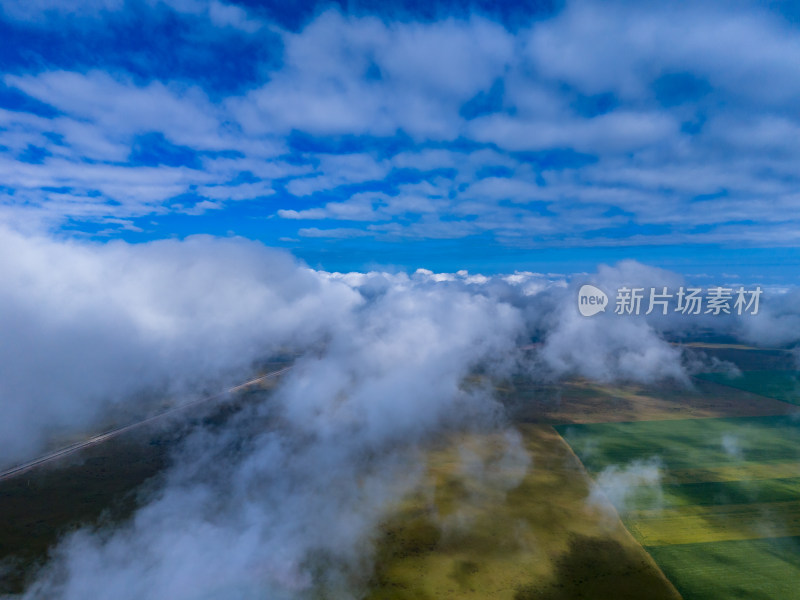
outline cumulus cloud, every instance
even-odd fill
[[[351,289],[319,277],[298,265],[290,255],[242,240],[217,240],[199,236],[183,242],[164,241],[138,246],[116,243],[100,246],[25,236],[3,229],[0,253],[7,258],[0,269],[4,283],[0,296],[0,317],[5,333],[0,341],[0,401],[5,417],[0,425],[3,463],[13,462],[41,449],[47,434],[90,427],[110,408],[143,391],[180,395],[241,377],[258,360],[282,349],[318,341],[334,318],[362,301]]]
[[[230,100],[233,110],[247,132],[274,133],[277,127],[286,131],[294,128],[317,135],[364,135],[391,136],[401,130],[419,139],[453,139],[458,135],[461,122],[458,112],[461,105],[500,76],[513,50],[513,38],[501,26],[477,17],[466,22],[454,19],[430,24],[412,23],[390,26],[375,18],[352,18],[333,11],[326,11],[299,33],[285,33],[285,61],[283,69],[262,87],[241,98]]]
[[[526,277],[511,279],[515,287],[524,289],[523,294],[514,301],[524,309],[532,336],[538,343],[533,350],[535,377],[583,376],[596,381],[623,380],[641,382],[668,379],[687,382],[681,350],[667,343],[663,336],[664,326],[659,314],[645,315],[648,305],[642,305],[641,315],[616,315],[614,308],[616,290],[624,286],[647,288],[668,286],[673,287],[682,280],[679,275],[631,261],[624,261],[612,267],[601,265],[594,276],[576,276],[570,280]],[[609,306],[605,311],[588,318],[578,312],[578,288],[587,281],[597,286],[609,295]]]
[[[120,528],[95,532],[83,529],[64,540],[25,597],[79,598],[92,589],[114,597],[304,597],[319,586],[340,597],[356,597],[369,573],[369,538],[391,500],[409,489],[417,474],[416,445],[447,429],[483,429],[503,426],[502,412],[487,388],[464,385],[464,378],[476,368],[507,374],[524,327],[520,310],[484,295],[391,275],[335,277],[306,270],[285,256],[245,242],[198,239],[133,248],[128,246],[84,247],[16,239],[31,260],[24,271],[39,277],[22,290],[42,317],[52,312],[52,321],[40,324],[51,337],[33,337],[19,355],[36,364],[18,363],[30,378],[60,359],[76,369],[75,380],[54,379],[38,391],[39,409],[15,419],[30,431],[33,421],[62,416],[55,403],[67,410],[78,404],[74,387],[84,381],[87,406],[98,393],[118,393],[147,376],[212,377],[280,344],[313,346],[298,361],[269,402],[246,409],[221,428],[196,431],[177,453],[157,492]],[[500,461],[517,463],[513,434],[507,434],[510,450]],[[31,391],[34,381],[20,381],[19,392]],[[32,321],[17,307],[16,316],[25,325]],[[118,323],[119,331],[106,329],[109,321]],[[8,405],[20,397],[3,395]],[[84,337],[74,338],[79,323]],[[36,263],[50,267],[39,274]],[[130,368],[133,381],[123,379]]]
[[[293,368],[265,402],[244,405],[222,425],[197,427],[174,452],[171,463],[128,522],[98,529],[81,529],[63,539],[25,593],[26,598],[83,598],[93,589],[118,598],[175,597],[249,597],[302,598],[322,588],[341,597],[359,597],[371,572],[371,538],[393,501],[421,481],[420,451],[426,442],[450,431],[499,432],[501,452],[462,447],[461,470],[496,490],[511,489],[531,464],[517,433],[510,429],[487,381],[526,369],[536,377],[582,376],[601,381],[685,379],[682,354],[660,337],[672,320],[605,315],[590,319],[578,315],[575,292],[579,277],[523,272],[499,276],[457,273],[332,273],[310,270],[287,254],[244,240],[200,237],[144,244],[68,242],[4,231],[1,252],[18,259],[3,263],[2,317],[5,334],[0,344],[3,460],[9,462],[32,456],[56,433],[92,430],[117,407],[146,411],[146,398],[177,400],[245,378],[259,360],[286,348],[300,353]],[[658,483],[658,464],[644,463],[602,473],[592,499],[602,493],[618,506]],[[678,284],[680,276],[632,262],[600,268],[592,279],[598,286]],[[482,381],[466,377],[478,373],[489,376]]]

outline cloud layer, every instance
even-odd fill
[[[5,283],[0,294],[0,319],[5,332],[0,343],[0,408],[5,416],[0,425],[2,463],[8,464],[39,450],[48,436],[89,428],[135,395],[144,393],[181,399],[242,380],[257,361],[282,350],[305,347],[321,339],[332,322],[362,301],[352,290],[319,277],[300,266],[290,255],[242,240],[217,240],[198,236],[183,242],[163,241],[140,246],[117,244],[98,246],[27,237],[5,230],[0,238],[0,253],[16,259],[4,262],[0,270]]]
[[[663,378],[685,380],[686,367],[697,361],[664,339],[679,340],[702,331],[712,331],[758,345],[790,347],[798,342],[795,291],[766,290],[758,315],[616,315],[612,309],[587,319],[577,312],[577,288],[588,279],[522,272],[490,277],[466,273],[328,273],[307,268],[285,252],[239,238],[221,239],[203,236],[133,245],[120,242],[105,245],[64,241],[5,230],[0,238],[0,253],[18,258],[3,263],[0,303],[4,335],[0,343],[0,402],[7,419],[2,420],[3,463],[14,463],[41,451],[46,441],[92,429],[112,416],[140,414],[149,407],[131,404],[131,398],[148,395],[177,402],[209,390],[218,391],[247,377],[256,362],[283,351],[304,352],[324,345],[328,358],[319,368],[328,370],[321,388],[313,388],[313,376],[305,380],[309,415],[322,410],[312,402],[327,402],[327,389],[348,385],[354,355],[364,352],[359,372],[380,373],[388,362],[417,370],[421,388],[437,388],[437,373],[451,371],[450,385],[479,359],[458,350],[480,341],[479,355],[506,369],[523,368],[536,377],[584,376],[597,381],[625,380],[647,382]],[[613,295],[621,286],[677,288],[685,283],[681,276],[630,261],[600,268],[590,280]],[[369,419],[369,399],[387,392],[399,372],[367,389],[358,414]],[[536,342],[524,362],[511,348]],[[399,404],[396,419],[415,418]],[[414,396],[413,381],[403,386]],[[336,356],[345,357],[346,364],[336,365]]]
[[[330,273],[312,270],[287,254],[247,240],[196,236],[183,241],[96,244],[24,235],[5,230],[1,252],[19,258],[3,265],[0,390],[4,463],[32,457],[57,435],[89,433],[123,409],[127,415],[143,414],[154,401],[180,401],[204,390],[217,390],[249,376],[254,365],[279,351],[297,351],[300,358],[266,403],[248,405],[222,426],[199,426],[175,452],[171,465],[130,520],[112,529],[81,530],[63,539],[25,594],[29,598],[83,598],[94,589],[116,598],[176,597],[303,598],[317,589],[336,590],[339,597],[358,597],[371,571],[370,538],[394,498],[411,488],[420,476],[419,448],[427,441],[450,430],[504,431],[508,424],[490,386],[467,378],[477,372],[498,379],[523,370],[537,378],[581,376],[600,381],[630,380],[647,383],[666,378],[687,381],[683,355],[662,337],[683,327],[680,316],[658,319],[602,313],[591,318],[578,316],[576,291],[585,276],[569,278],[525,272],[491,277],[467,273]],[[608,290],[620,285],[677,285],[682,277],[630,261],[598,270],[591,281]],[[763,313],[767,340],[792,314],[775,307]],[[502,434],[507,456],[524,471],[517,436],[511,431]],[[734,334],[748,316],[706,322]],[[474,453],[465,452],[463,469],[477,473],[486,471]]]
[[[20,63],[3,78],[4,92],[11,99],[0,113],[5,202],[3,218],[20,226],[60,227],[71,221],[96,234],[163,232],[168,214],[187,219],[213,210],[237,216],[241,211],[274,217],[261,235],[286,238],[451,239],[482,235],[506,245],[536,245],[648,243],[794,244],[797,240],[797,118],[793,100],[800,82],[796,25],[779,11],[748,3],[677,4],[568,2],[562,10],[511,27],[486,14],[429,20],[397,20],[327,9],[291,30],[270,22],[268,15],[232,4],[196,1],[140,5],[137,16],[155,28],[170,18],[185,25],[174,41],[179,53],[193,41],[189,31],[211,41],[206,53],[192,57],[210,64],[226,57],[222,48],[240,48],[248,71],[221,83],[193,73],[159,74],[158,60],[142,57],[139,65],[121,64],[121,51],[96,27],[98,18],[114,33],[134,5],[121,2],[97,3],[85,16],[96,25],[81,30],[80,40],[110,47],[109,63],[81,64],[44,53],[36,70]],[[9,27],[43,31],[67,17],[54,5],[45,13],[4,8]]]
[[[179,244],[82,248],[56,245],[63,254],[85,255],[86,260],[124,266],[123,276],[105,271],[106,294],[95,300],[96,288],[87,293],[90,313],[104,306],[149,343],[151,363],[137,367],[152,376],[206,377],[235,368],[284,343],[307,350],[269,401],[246,409],[220,429],[200,429],[184,443],[158,489],[128,524],[114,530],[81,531],[65,539],[25,596],[77,598],[91,592],[121,598],[175,597],[306,598],[318,585],[340,597],[356,597],[369,575],[369,538],[390,501],[409,488],[418,474],[415,452],[418,443],[445,429],[498,427],[504,423],[500,407],[483,387],[464,387],[464,378],[476,367],[502,373],[512,361],[524,324],[519,310],[484,295],[376,274],[359,281],[315,273],[254,243],[200,238]],[[106,392],[123,393],[113,388],[114,375],[127,370],[130,354],[142,349],[132,335],[103,341],[97,352],[120,360],[120,365],[98,364],[99,357],[75,352],[78,339],[60,354],[83,364],[83,381],[90,381],[90,367],[106,369]],[[19,420],[27,428],[64,416],[53,400]],[[68,397],[66,389],[59,397],[60,409],[97,403],[93,397]],[[81,319],[90,349],[105,324]],[[113,305],[116,294],[130,291],[123,307]],[[80,293],[61,297],[79,305]],[[137,283],[133,291],[126,286],[130,277]]]

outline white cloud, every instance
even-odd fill
[[[198,193],[208,198],[220,200],[248,200],[256,198],[262,198],[274,194],[274,190],[265,182],[260,182],[256,183],[248,183],[223,185],[203,186],[198,188]]]
[[[548,119],[536,120],[524,120],[503,115],[493,115],[474,120],[469,129],[475,139],[496,144],[503,148],[514,151],[569,147],[582,152],[604,154],[635,151],[646,147],[672,143],[678,131],[678,125],[670,116],[655,112],[637,112],[620,110],[588,119],[581,119],[565,115],[557,121]]]
[[[106,246],[56,242],[3,230],[2,253],[16,260],[3,262],[2,277],[5,283],[0,298],[4,335],[0,343],[0,401],[5,417],[0,424],[3,462],[9,463],[41,449],[48,432],[89,428],[114,405],[127,402],[136,392],[149,391],[158,394],[202,389],[204,385],[247,373],[253,360],[287,345],[307,343],[324,332],[326,316],[348,309],[361,300],[348,288],[332,284],[299,267],[290,256],[241,240],[217,240],[199,237],[182,242],[163,241],[136,247],[114,242]]]
[[[501,75],[514,46],[511,36],[498,25],[477,18],[465,23],[452,20],[430,24],[385,25],[375,18],[351,18],[329,10],[307,26],[300,34],[285,34],[285,66],[264,86],[232,104],[246,131],[262,133],[287,131],[294,128],[320,135],[351,134],[393,135],[399,128],[419,139],[452,139],[458,134],[460,105]]]
[[[216,109],[209,101],[204,92],[196,87],[176,86],[170,87],[157,81],[141,86],[114,78],[106,72],[95,70],[85,74],[63,71],[51,71],[32,76],[5,75],[5,83],[77,119],[86,120],[112,138],[156,131],[164,134],[166,138],[178,145],[186,145],[194,149],[222,149],[230,147],[222,139],[219,118],[215,115]]]
[[[289,257],[241,240],[194,239],[137,246],[67,244],[12,235],[1,238],[27,262],[6,268],[2,313],[5,317],[0,382],[5,422],[4,458],[35,450],[30,441],[53,425],[89,426],[108,401],[129,401],[124,394],[150,384],[199,378],[209,381],[239,372],[253,360],[285,346],[312,349],[300,358],[269,402],[248,409],[219,429],[197,430],[184,444],[154,495],[147,497],[128,523],[99,534],[84,529],[64,539],[28,590],[26,597],[78,598],[97,586],[118,598],[189,597],[204,594],[246,596],[258,590],[275,598],[301,597],[316,583],[346,598],[359,592],[370,556],[368,539],[392,499],[408,490],[419,474],[415,450],[419,443],[449,428],[496,428],[502,424],[498,406],[483,389],[465,389],[461,383],[476,365],[503,370],[511,360],[523,323],[519,310],[485,295],[391,275],[335,276],[316,273],[293,262]],[[511,448],[507,460],[524,469],[513,450],[514,434],[507,435]]]
[[[297,196],[306,196],[322,190],[329,190],[339,186],[383,179],[389,171],[389,167],[385,162],[379,161],[367,154],[324,155],[319,158],[320,164],[316,174],[312,174],[308,177],[294,179],[286,186],[289,192]]]
[[[335,228],[337,227],[323,229],[315,227],[310,228],[301,228],[298,230],[298,234],[303,237],[314,238],[329,238],[333,239],[342,238],[354,238],[371,235],[363,230],[354,228]]]
[[[194,238],[137,245],[64,242],[5,230],[0,238],[3,253],[18,259],[3,264],[0,312],[4,334],[0,341],[0,436],[6,461],[32,456],[54,431],[89,431],[118,405],[133,413],[146,410],[141,398],[184,394],[243,378],[255,361],[288,348],[302,353],[268,402],[244,408],[221,427],[198,428],[187,438],[160,482],[128,521],[99,531],[83,529],[65,537],[23,597],[82,598],[98,586],[116,598],[191,597],[201,593],[240,597],[264,592],[275,598],[303,598],[318,585],[343,597],[358,596],[369,575],[371,534],[392,501],[419,482],[418,445],[451,429],[504,430],[502,411],[487,389],[461,385],[476,367],[501,378],[526,365],[536,377],[580,375],[603,381],[621,379],[651,382],[664,377],[683,378],[682,358],[657,332],[675,322],[621,317],[615,320],[576,318],[574,286],[558,276],[521,272],[498,277],[471,273],[327,273],[310,270],[287,255],[241,239]],[[595,491],[621,506],[660,482],[657,463],[644,463],[602,473]],[[592,281],[608,290],[619,284],[673,284],[682,280],[677,275],[629,262],[601,268]],[[514,433],[508,431],[502,460],[520,477],[529,464]],[[461,467],[492,482],[492,469],[467,452]],[[518,351],[532,336],[543,342],[530,349],[535,362],[524,364]],[[493,482],[504,489],[515,486],[513,479]]]
[[[652,458],[646,461],[636,460],[622,466],[613,465],[605,468],[599,473],[592,487],[587,500],[587,505],[604,510],[609,511],[612,517],[616,517],[615,511],[623,512],[632,508],[658,509],[662,507],[663,501],[663,493],[661,487],[661,475],[662,464],[658,458]]]
[[[105,16],[108,12],[119,11],[124,5],[126,0],[32,0],[24,2],[18,2],[14,0],[1,0],[0,7],[4,16],[16,20],[36,22],[45,21],[49,18],[59,18],[79,16],[95,18]]]
[[[778,16],[751,6],[739,5],[733,8],[723,3],[690,4],[678,6],[663,6],[623,2],[605,3],[573,1],[553,19],[541,22],[533,28],[528,43],[528,56],[543,73],[552,78],[567,81],[589,94],[615,92],[626,98],[642,98],[650,95],[649,84],[663,73],[694,73],[709,80],[713,87],[758,103],[781,104],[789,101],[792,91],[800,87],[800,67],[791,59],[800,49],[797,38],[787,22]]]
[[[9,218],[38,220],[50,228],[70,219],[107,222],[169,212],[177,196],[202,189],[211,202],[263,197],[259,190],[287,190],[270,200],[277,215],[292,219],[350,220],[370,223],[369,236],[450,238],[489,233],[502,243],[557,244],[681,243],[791,244],[797,238],[797,134],[800,124],[792,99],[800,85],[794,27],[776,13],[742,3],[732,10],[719,3],[668,7],[575,1],[556,14],[514,31],[482,18],[392,22],[327,10],[296,31],[279,31],[282,62],[265,62],[252,89],[221,97],[193,81],[141,80],[122,72],[52,70],[5,76],[6,84],[60,111],[51,119],[13,111],[1,112],[3,157],[9,171],[28,174],[14,195],[7,194]],[[182,172],[176,185],[148,185],[131,156],[137,139],[144,133],[160,133],[170,143],[186,148],[197,173]],[[176,0],[168,4],[180,18],[215,20],[221,28],[265,28],[243,8],[214,1]],[[341,186],[364,183],[381,190],[370,199],[341,197]],[[109,164],[128,171],[136,183],[117,186],[103,179]],[[314,148],[314,138],[321,136],[346,150],[341,154]],[[61,160],[71,163],[60,194],[43,188],[66,171]],[[45,166],[31,167],[22,157],[31,147],[44,156]],[[298,133],[312,140],[308,150],[293,149],[291,136]],[[395,153],[382,138],[397,136],[408,143]],[[323,206],[305,203],[306,198],[326,191]],[[175,177],[174,167],[163,166],[156,179]],[[408,170],[421,172],[422,181],[403,182]],[[477,106],[474,116],[461,110],[468,101]],[[307,233],[341,228],[320,226]],[[158,14],[166,4],[151,5]]]

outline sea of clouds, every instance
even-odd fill
[[[420,476],[420,447],[447,430],[506,430],[509,456],[518,443],[489,384],[463,384],[476,371],[498,379],[521,372],[544,380],[577,375],[599,381],[687,381],[690,363],[664,335],[675,335],[691,318],[683,315],[651,318],[615,315],[612,309],[588,319],[577,312],[577,284],[589,280],[608,291],[623,285],[679,285],[681,276],[630,261],[573,277],[528,273],[488,276],[465,273],[332,273],[315,271],[285,252],[243,239],[201,236],[140,244],[69,241],[5,230],[0,238],[0,254],[16,258],[2,263],[0,363],[0,456],[6,467],[41,454],[55,435],[93,433],[118,409],[156,397],[178,402],[245,380],[262,360],[278,353],[294,352],[298,357],[267,402],[241,411],[221,427],[196,429],[176,451],[171,466],[129,521],[112,529],[81,530],[63,539],[26,593],[27,598],[83,598],[96,595],[117,598],[303,598],[321,586],[341,597],[358,597],[370,572],[370,538],[392,499],[411,489]],[[758,316],[700,317],[700,324],[749,341],[787,342],[785,322],[798,318],[787,294],[765,298]]]

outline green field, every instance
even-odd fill
[[[687,600],[713,598],[795,598],[800,574],[800,493],[800,420],[790,415],[773,416],[565,425],[557,428],[593,476],[610,489],[602,488],[635,538],[645,547]],[[615,484],[601,474],[620,473],[635,462],[659,466],[660,481],[629,480],[625,495],[609,487]]]
[[[768,463],[800,460],[800,446],[797,442],[800,431],[800,419],[792,415],[649,421],[614,423],[599,423],[561,426],[555,427],[572,447],[590,472],[598,472],[608,466],[625,464],[638,459],[659,458],[667,470],[709,468],[750,463]],[[725,439],[735,441],[739,453],[733,453],[725,445]]]
[[[651,554],[686,600],[717,600],[721,599],[768,600],[797,597],[797,583],[800,570],[800,537],[787,537],[675,545],[648,548]]]
[[[750,370],[735,376],[724,373],[703,373],[695,376],[700,379],[739,389],[793,404],[800,405],[800,371],[784,370]]]
[[[661,509],[670,509],[688,506],[716,506],[736,504],[746,504],[772,502],[790,502],[800,500],[800,477],[793,478],[751,479],[728,481],[706,481],[682,484],[664,483],[659,487],[659,496],[657,500],[653,497],[653,493],[647,486],[634,496],[626,501],[624,506],[615,506],[619,510],[648,510],[657,502]]]

